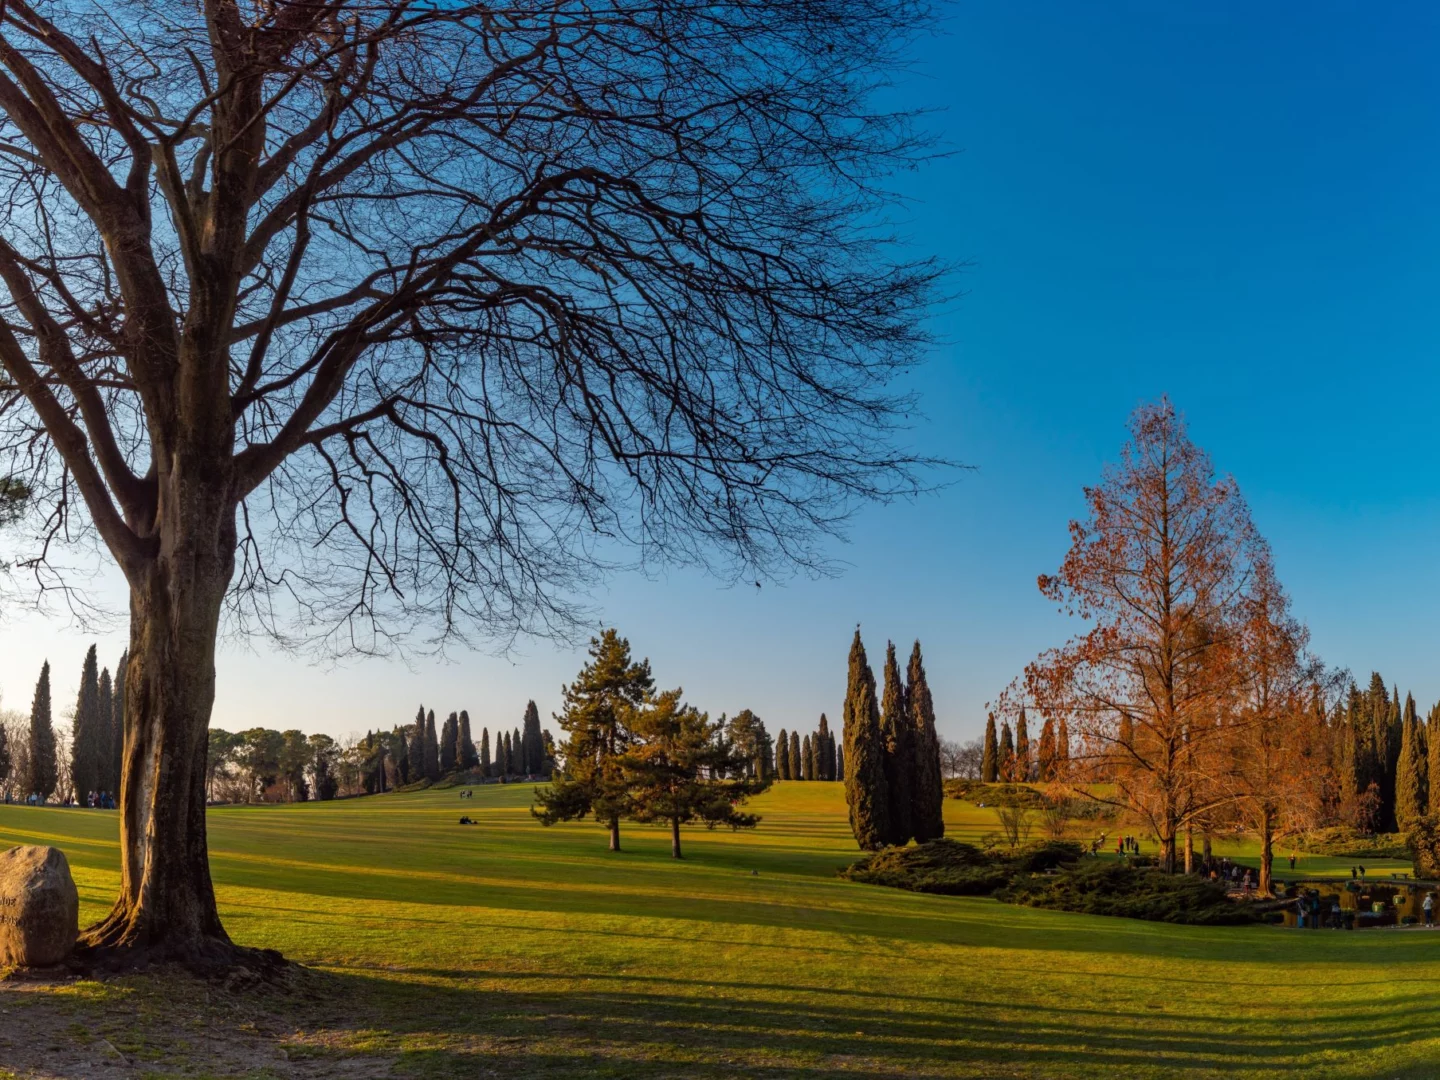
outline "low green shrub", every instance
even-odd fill
[[[997,899],[1014,904],[1082,913],[1197,925],[1235,925],[1255,922],[1256,916],[1250,908],[1230,901],[1222,885],[1194,876],[1165,873],[1157,869],[1133,868],[1120,862],[1089,860],[1051,875],[1031,874],[1017,875],[1010,885],[996,892]]]
[[[989,784],[974,780],[952,779],[944,783],[945,792],[948,797],[991,806],[1015,806],[1038,809],[1047,804],[1043,792],[1027,785],[1006,783]]]
[[[1360,859],[1405,858],[1411,854],[1404,833],[1366,835],[1351,827],[1333,827],[1316,830],[1306,835],[1299,846],[1311,854]]]
[[[990,895],[1008,883],[1016,874],[1042,872],[1075,861],[1082,853],[1078,844],[1054,841],[1026,846],[1013,853],[994,848],[983,849],[947,837],[918,845],[889,848],[864,856],[839,874],[847,880],[936,894],[965,896]]]

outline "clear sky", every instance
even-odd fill
[[[1440,607],[1440,460],[1436,351],[1440,301],[1440,10],[1430,5],[1051,3],[991,0],[949,7],[944,34],[925,40],[897,95],[938,112],[930,121],[957,154],[904,180],[916,249],[968,262],[961,301],[935,319],[946,341],[918,380],[929,422],[914,434],[919,446],[975,466],[948,491],[919,503],[864,513],[841,554],[851,568],[840,579],[728,590],[689,572],[658,580],[616,578],[595,600],[668,685],[683,684],[694,703],[715,713],[753,707],[774,731],[839,715],[850,633],[858,621],[877,665],[886,639],[923,641],[943,734],[968,739],[982,728],[985,704],[1036,652],[1063,639],[1066,623],[1037,595],[1035,576],[1058,566],[1082,492],[1121,445],[1127,413],[1139,402],[1168,392],[1221,469],[1236,475],[1321,656],[1364,677],[1375,667],[1428,708],[1440,695],[1433,624]],[[461,653],[445,663],[360,662],[334,669],[230,646],[221,657],[215,725],[293,727],[339,733],[408,722],[420,701],[442,713],[468,707],[476,725],[515,727],[530,696],[547,718],[581,655],[533,641],[511,660]],[[85,645],[96,636],[13,614],[0,624],[0,705],[25,709],[42,658],[56,665],[56,705],[71,704]],[[106,664],[123,648],[119,631],[99,638]]]

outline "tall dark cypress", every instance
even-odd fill
[[[425,723],[426,711],[423,704],[418,709],[409,748],[409,755],[411,766],[412,781],[418,781],[426,778],[425,729]]]
[[[118,803],[123,777],[123,757],[128,667],[128,650],[123,652],[116,666],[112,689],[112,710],[109,722],[109,736],[107,742],[107,751],[110,763],[109,772],[113,785],[111,793]]]
[[[109,668],[103,668],[100,673],[94,737],[94,750],[98,792],[116,792],[117,786],[111,768],[110,753],[111,719],[113,711],[113,689]]]
[[[999,748],[1000,774],[1002,780],[1009,782],[1014,782],[1015,756],[1015,751],[1012,731],[1007,721],[1002,721]]]
[[[100,726],[97,646],[91,645],[84,660],[71,739],[71,789],[82,806],[89,793],[98,790],[100,781]]]
[[[1056,779],[1055,764],[1056,755],[1055,740],[1055,726],[1052,718],[1047,716],[1043,721],[1036,761],[1036,778],[1044,784]]]
[[[777,737],[776,758],[776,766],[779,779],[784,780],[790,780],[790,752],[787,731],[781,728]]]
[[[56,754],[56,743],[52,720],[50,665],[45,661],[33,696],[30,720],[28,755],[28,772],[26,780],[26,794],[37,794],[43,799],[47,799],[54,793],[58,778]]]
[[[426,778],[434,782],[440,778],[439,744],[435,722],[435,715],[433,709],[426,712],[423,737],[424,768]]]
[[[1396,820],[1400,831],[1407,831],[1425,814],[1428,803],[1428,764],[1424,740],[1424,731],[1419,722],[1413,696],[1407,696],[1402,719],[1402,744],[1397,766],[1396,797]]]
[[[1013,779],[1017,782],[1029,782],[1032,774],[1032,763],[1030,741],[1028,731],[1026,711],[1022,705],[1018,716],[1015,737],[1016,741],[1015,752],[1015,763],[1013,773]]]
[[[790,736],[790,761],[791,779],[796,780],[802,779],[803,771],[803,762],[801,741],[798,731],[791,731]]]
[[[459,715],[459,729],[457,735],[457,761],[463,770],[474,770],[479,764],[479,760],[472,737],[470,722],[468,711],[462,710]]]
[[[888,819],[889,797],[886,778],[885,745],[881,729],[875,682],[857,627],[850,650],[847,692],[843,715],[844,766],[847,801],[852,832],[859,846],[867,851],[884,847],[891,832]]]
[[[487,727],[482,727],[482,735],[479,754],[480,758],[480,769],[485,776],[493,775],[489,732]]]
[[[811,735],[807,734],[802,738],[801,761],[801,779],[805,781],[811,781],[815,780],[814,769],[814,756],[812,739]]]
[[[1068,778],[1069,774],[1070,748],[1070,740],[1066,718],[1062,714],[1056,726],[1054,761],[1051,780],[1063,780]]]
[[[543,774],[545,757],[543,737],[538,710],[535,701],[529,700],[524,714],[522,736],[524,767],[523,771],[528,775]]]
[[[829,781],[834,779],[833,742],[826,715],[822,713],[819,720],[818,732],[817,775],[818,780]]]
[[[988,714],[984,737],[982,755],[981,778],[984,783],[996,783],[999,778],[999,754],[994,713]]]
[[[440,732],[438,746],[439,766],[442,775],[447,775],[455,770],[457,763],[456,751],[458,736],[458,714],[453,712],[445,719]]]
[[[906,702],[904,687],[899,670],[894,646],[892,641],[887,646],[884,674],[884,688],[881,706],[881,725],[886,751],[885,757],[887,792],[889,802],[887,844],[904,846],[913,836],[911,801],[915,769],[913,729]]]
[[[512,730],[512,741],[507,745],[510,755],[511,771],[517,775],[524,774],[527,770],[522,751],[523,743],[520,728]]]
[[[836,747],[836,777],[837,781],[842,782],[846,779],[846,773],[845,756],[843,748]]]
[[[506,732],[504,739],[505,750],[504,775],[508,776],[515,774],[518,770],[516,758],[516,744],[517,740],[513,740],[511,732]]]
[[[4,726],[0,724],[0,783],[3,783],[9,779],[13,764],[13,757],[9,743],[8,734]]]
[[[1430,781],[1428,785],[1428,809],[1430,814],[1440,814],[1440,703],[1429,711],[1426,727],[1427,773]]]
[[[393,755],[397,785],[408,785],[411,780],[411,769],[409,753],[409,741],[406,728],[402,726],[395,729],[392,740],[395,745]]]
[[[907,670],[906,696],[912,723],[915,769],[911,797],[911,816],[914,838],[921,843],[942,837],[944,833],[943,805],[944,789],[938,733],[936,729],[933,701],[925,671],[920,643],[917,639],[913,647]]]

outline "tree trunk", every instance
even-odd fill
[[[208,730],[215,693],[215,649],[220,609],[234,569],[235,511],[227,502],[227,485],[184,484],[171,478],[169,499],[162,499],[158,553],[131,577],[130,661],[127,672],[120,797],[121,891],[108,917],[83,932],[80,944],[92,961],[106,968],[131,968],[172,961],[200,970],[228,967],[247,958],[278,961],[278,954],[262,954],[233,947],[219,919],[208,865],[206,806]]]
[[[621,850],[619,820],[617,816],[612,816],[609,820],[608,824],[609,830],[609,850],[613,852],[618,852]]]
[[[1202,837],[1202,850],[1204,862],[1208,866],[1212,860],[1213,856],[1212,843],[1212,836],[1207,830]]]
[[[1184,872],[1188,875],[1194,873],[1194,844],[1193,831],[1191,827],[1187,826],[1185,833],[1184,848]]]
[[[672,818],[671,823],[672,827],[671,831],[672,847],[672,857],[679,860],[683,857],[681,851],[681,841],[680,822],[679,818]]]
[[[1272,890],[1273,848],[1273,821],[1271,813],[1267,809],[1262,811],[1260,831],[1262,843],[1258,888],[1259,895],[1269,895]]]

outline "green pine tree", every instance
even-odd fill
[[[782,780],[790,780],[790,751],[788,737],[786,730],[782,728],[779,732],[777,740],[776,763],[778,777]]]
[[[913,734],[914,778],[911,793],[911,819],[914,838],[921,843],[944,836],[943,804],[944,790],[939,738],[936,728],[932,695],[929,689],[920,644],[917,639],[913,647],[907,670],[906,699],[909,707]]]
[[[88,650],[83,665],[71,738],[71,790],[82,806],[90,792],[98,791],[100,782],[100,758],[101,718],[99,707],[98,663],[96,646],[92,644]]]
[[[884,689],[881,707],[881,727],[886,749],[886,787],[889,802],[887,844],[899,846],[908,843],[914,834],[911,809],[915,771],[914,733],[893,643],[888,644],[884,668]]]
[[[987,714],[987,719],[983,743],[981,773],[982,783],[996,783],[999,779],[999,772],[1000,760],[994,713]]]
[[[847,802],[852,832],[859,846],[865,850],[876,850],[885,846],[892,831],[888,820],[889,798],[886,777],[886,752],[884,738],[880,729],[880,718],[874,678],[857,627],[850,650],[847,692],[843,714],[844,766]]]
[[[1396,798],[1396,818],[1399,829],[1407,832],[1426,812],[1428,801],[1428,763],[1425,751],[1424,732],[1419,723],[1413,696],[1407,696],[1402,719],[1401,750],[1397,765]]]
[[[30,720],[28,754],[28,771],[25,784],[28,794],[38,795],[42,800],[47,799],[54,793],[58,778],[56,754],[56,742],[52,720],[50,665],[45,661],[33,696]]]
[[[545,825],[592,816],[609,830],[609,850],[620,851],[619,821],[631,813],[628,784],[620,760],[634,741],[630,726],[653,690],[653,679],[648,661],[632,661],[629,643],[610,628],[599,638],[591,640],[590,659],[573,683],[563,689],[562,709],[556,719],[566,736],[563,752],[566,768],[556,773],[549,788],[536,790],[536,802],[531,812]]]

